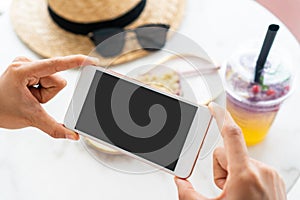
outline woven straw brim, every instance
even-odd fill
[[[11,10],[11,17],[14,28],[17,34],[24,43],[35,52],[45,58],[78,54],[90,55],[95,47],[93,43],[88,37],[71,33],[64,30],[57,26],[52,20],[48,13],[46,0],[13,0]],[[134,28],[145,24],[154,23],[161,23],[170,25],[172,30],[177,30],[183,16],[185,5],[185,0],[169,0],[165,1],[159,0],[147,0],[146,6],[143,12],[138,19],[125,28]],[[94,54],[92,55],[99,57],[102,66],[109,64],[119,64],[145,56],[148,52],[143,50],[139,50],[118,57],[118,59],[103,59],[100,55]]]

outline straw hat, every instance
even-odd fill
[[[63,0],[13,0],[11,10],[11,17],[14,28],[20,39],[34,51],[44,57],[48,57],[63,56],[73,54],[82,54],[89,55],[95,46],[88,36],[76,34],[65,30],[56,24],[49,14],[48,6],[59,16],[69,21],[77,23],[93,23],[112,20],[125,14],[141,3],[141,0]],[[185,0],[170,0],[166,1],[158,0],[147,0],[144,8],[139,16],[125,27],[125,29],[132,29],[141,25],[157,23],[170,25],[170,29],[174,30],[178,28],[180,22],[183,15]],[[140,57],[146,55],[148,52],[144,50],[140,50],[123,55],[114,60],[113,64],[123,63]],[[103,65],[112,61],[111,58],[103,58],[99,55],[95,55],[100,57]],[[125,46],[131,45],[126,42]]]

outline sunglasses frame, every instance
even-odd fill
[[[89,33],[88,36],[92,41],[95,44],[97,52],[104,57],[114,57],[118,55],[123,51],[126,41],[126,34],[130,32],[134,33],[137,40],[142,49],[148,51],[157,51],[159,50],[165,45],[167,37],[168,30],[170,29],[170,26],[166,24],[156,24],[152,23],[154,24],[147,24],[139,26],[133,29],[126,29],[119,27],[114,27],[102,29],[99,29]],[[150,27],[157,28],[161,28],[167,30],[164,34],[163,38],[158,38],[162,40],[161,43],[155,44],[158,46],[154,46],[152,45],[156,43],[152,43],[158,40],[156,38],[149,38],[152,39],[151,44],[153,47],[149,47],[144,43],[145,37],[138,32],[140,29],[147,28],[152,28]],[[124,36],[120,37],[118,41],[116,41],[111,45],[103,43],[106,40],[116,35],[120,34],[124,32]],[[106,48],[101,48],[97,45],[102,44]],[[102,38],[96,36],[101,34]],[[110,49],[110,52],[107,51],[105,52],[106,49]],[[118,49],[117,49],[113,47],[117,47],[118,45]]]

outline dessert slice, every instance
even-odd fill
[[[136,79],[144,83],[152,86],[158,89],[172,93],[178,95],[182,95],[182,93],[180,83],[180,75],[175,70],[162,66],[158,66],[154,68],[143,74],[139,75]]]

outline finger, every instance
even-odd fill
[[[39,111],[35,112],[36,117],[35,117],[33,122],[33,126],[43,131],[49,135],[54,138],[66,138],[74,140],[78,140],[79,139],[79,135],[76,133],[64,127],[64,125],[57,123],[51,116],[50,117],[42,107]]]
[[[237,167],[239,168],[244,167],[244,164],[247,164],[248,160],[247,150],[245,142],[241,130],[236,124],[229,113],[223,108],[220,106],[214,103],[210,103],[209,106],[211,113],[216,120],[217,122],[218,127],[220,131],[224,141],[224,144],[228,161],[228,162],[232,168]]]
[[[227,168],[228,163],[227,160],[224,148],[220,147],[218,148],[216,148],[213,154],[213,165],[214,181],[217,186],[221,189],[223,189],[226,182],[228,173]]]
[[[62,71],[73,68],[76,68],[82,66],[92,65],[96,65],[100,61],[96,58],[90,57],[82,55],[70,55],[72,56],[59,57],[48,59],[41,60],[34,62],[29,65],[26,66],[22,69],[26,72],[24,73],[30,73],[27,75],[32,75],[36,77],[43,77],[51,75],[57,72]]]
[[[225,109],[224,109],[216,104],[212,102],[212,103],[209,104],[208,107],[211,113],[215,119],[219,130],[222,134],[222,131],[221,131],[225,122],[225,116],[226,112]]]
[[[192,185],[189,181],[185,180],[175,177],[175,179],[174,179],[178,190],[178,194],[179,200],[205,200],[208,198],[206,198],[195,191]]]
[[[18,56],[20,57],[16,57],[13,61],[14,62],[29,62],[33,61],[24,56]]]
[[[31,92],[36,98],[40,103],[45,103],[52,99],[55,95],[65,87],[67,83],[64,79],[59,76],[54,74],[46,77],[41,78],[39,81],[39,87],[37,88],[33,87],[29,87]]]
[[[276,181],[279,182],[279,187],[280,187],[279,191],[280,195],[280,198],[277,199],[280,199],[281,197],[285,197],[287,192],[286,190],[286,186],[282,177],[278,175],[278,179],[280,179]]]

